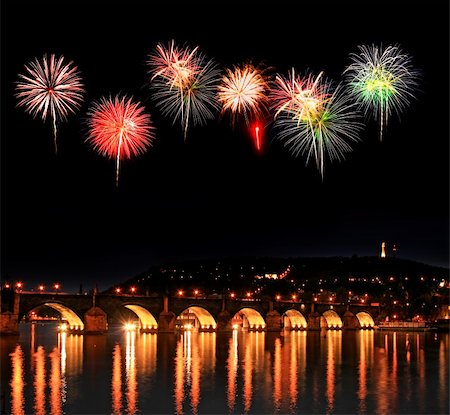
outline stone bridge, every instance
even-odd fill
[[[381,311],[378,306],[337,303],[307,303],[291,301],[276,301],[269,299],[246,299],[218,297],[183,297],[98,294],[94,296],[89,295],[55,293],[15,292],[11,290],[3,289],[0,296],[1,302],[0,334],[18,334],[18,323],[35,310],[45,306],[50,307],[59,312],[68,331],[82,333],[103,333],[107,331],[108,323],[128,323],[133,322],[133,326],[143,331],[158,332],[173,332],[179,329],[193,329],[201,331],[227,331],[241,327],[248,330],[278,331],[283,329],[298,330],[351,329],[369,328],[373,327]]]

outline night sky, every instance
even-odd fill
[[[272,8],[261,4],[242,6],[243,2],[218,2],[214,9],[206,3],[185,2],[183,6],[167,1],[155,7],[154,2],[90,3],[6,0],[1,2],[1,214],[1,279],[24,280],[28,289],[39,283],[61,282],[66,289],[77,289],[81,282],[86,290],[97,283],[100,290],[163,262],[240,255],[291,256],[378,255],[381,242],[397,243],[399,257],[447,267],[449,258],[448,4],[444,1],[402,2],[354,2],[273,2]],[[315,165],[306,166],[303,158],[294,159],[279,143],[272,141],[270,128],[265,129],[265,150],[258,155],[246,128],[231,128],[228,118],[217,118],[204,127],[191,128],[185,143],[180,125],[162,116],[149,95],[146,58],[159,41],[167,44],[171,40],[197,46],[222,67],[249,61],[287,73],[288,69],[321,71],[338,82],[351,54],[361,44],[400,44],[423,74],[418,98],[400,118],[393,117],[380,144],[376,122],[368,119],[361,140],[343,162],[326,165],[323,183]],[[46,53],[62,54],[78,66],[88,91],[82,109],[59,126],[59,156],[54,155],[51,123],[35,119],[16,106],[14,84],[25,63]],[[86,111],[91,101],[120,91],[132,95],[146,106],[157,129],[154,145],[145,155],[122,163],[120,188],[114,188],[114,162],[95,154],[86,143]]]

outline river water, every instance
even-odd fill
[[[2,413],[31,414],[203,414],[253,413],[258,414],[322,414],[330,413],[359,414],[393,414],[400,413],[449,414],[449,333],[358,331],[354,332],[328,331],[325,336],[319,332],[292,332],[272,333],[235,331],[228,334],[187,332],[176,334],[143,334],[124,331],[122,327],[112,326],[106,336],[58,334],[54,323],[42,324],[21,324],[19,337],[0,337]]]

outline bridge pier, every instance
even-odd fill
[[[106,332],[108,328],[107,321],[107,315],[103,310],[98,307],[93,307],[87,311],[84,316],[84,333],[97,334],[102,334]]]
[[[18,314],[14,314],[8,311],[0,313],[0,335],[19,335],[18,320]]]
[[[19,335],[19,295],[12,290],[2,290],[0,294],[0,335]]]
[[[320,321],[321,317],[319,313],[315,312],[313,312],[309,314],[307,324],[307,330],[310,331],[316,331],[320,330]]]
[[[218,315],[217,322],[217,331],[225,332],[230,331],[232,331],[231,317],[230,313],[226,310],[222,310]]]
[[[171,333],[175,332],[175,325],[176,317],[174,313],[168,311],[164,311],[160,313],[158,320],[158,332],[161,333]]]
[[[266,318],[266,331],[281,331],[281,317],[280,315],[277,311],[273,310],[267,313]]]
[[[361,328],[360,325],[358,318],[351,312],[348,309],[344,314],[342,319],[343,323],[343,327],[341,327],[345,330],[356,330]]]

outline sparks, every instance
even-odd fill
[[[268,85],[260,70],[248,64],[241,67],[236,67],[232,70],[228,69],[222,79],[218,92],[218,97],[219,101],[222,105],[222,112],[231,112],[233,124],[239,115],[242,115],[247,125],[253,119],[261,117],[267,110],[267,95]]]
[[[19,74],[20,79],[16,84],[16,96],[18,99],[18,106],[24,107],[26,111],[35,118],[39,115],[45,123],[48,116],[52,119],[54,137],[55,155],[57,152],[57,121],[66,120],[68,115],[80,108],[85,90],[77,67],[73,65],[72,61],[66,64],[63,56],[56,57],[53,53],[50,56],[44,55],[40,62],[37,58],[25,66],[26,74]]]
[[[220,72],[213,60],[209,60],[199,51],[198,47],[192,49],[188,47],[178,48],[172,40],[167,48],[160,44],[157,45],[155,53],[149,56],[148,62],[151,86],[154,92],[152,97],[165,116],[172,117],[174,123],[180,119],[185,138],[186,140],[189,123],[204,125],[208,119],[212,119],[219,106],[216,101],[216,95]]]
[[[147,149],[151,144],[154,137],[152,124],[149,115],[144,112],[144,107],[138,102],[133,102],[132,98],[117,95],[113,98],[107,98],[103,97],[98,101],[93,103],[88,112],[89,120],[88,118],[89,134],[87,140],[92,146],[94,150],[106,157],[116,159],[116,186],[118,186],[119,178],[120,159],[129,158],[145,153]]]
[[[331,83],[323,79],[322,74],[316,77],[310,75],[304,78],[295,77],[293,69],[292,74],[288,80],[278,76],[272,94],[276,116],[275,121],[276,137],[284,143],[291,151],[294,156],[305,155],[307,164],[312,156],[323,179],[325,161],[327,154],[331,161],[342,160],[347,152],[351,151],[350,143],[359,141],[359,131],[363,128],[359,120],[359,115],[354,103],[350,102],[348,94],[340,86],[333,90]]]
[[[418,84],[419,72],[412,67],[410,56],[402,52],[399,46],[387,46],[389,47],[365,46],[359,46],[359,53],[350,54],[352,62],[344,72],[350,90],[360,106],[367,113],[372,112],[376,120],[380,121],[380,142],[382,139],[384,129],[393,111],[400,113],[409,105],[414,96],[414,91]]]

